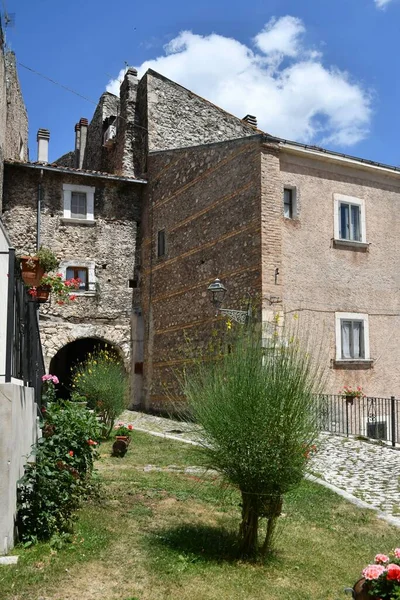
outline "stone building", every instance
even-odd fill
[[[35,246],[38,184],[43,186],[40,215],[42,244],[53,246],[64,268],[85,267],[100,285],[84,291],[78,303],[62,311],[51,305],[42,311],[41,326],[47,359],[73,360],[58,352],[67,344],[81,338],[101,338],[117,345],[132,364],[132,406],[161,411],[167,409],[171,395],[180,400],[175,374],[187,361],[182,350],[188,336],[194,345],[204,344],[217,320],[205,289],[218,276],[228,289],[226,307],[243,309],[247,292],[260,303],[262,319],[291,322],[292,317],[315,338],[326,373],[325,392],[336,393],[345,385],[362,386],[369,395],[400,395],[398,336],[399,332],[399,253],[397,207],[400,188],[400,171],[396,168],[276,138],[258,130],[254,117],[237,118],[150,69],[140,80],[133,68],[127,70],[119,97],[103,93],[90,124],[82,118],[75,128],[75,148],[52,165],[9,161],[5,170],[4,219],[19,247],[29,250]],[[94,189],[94,224],[70,221],[65,209],[65,194],[75,185]]]

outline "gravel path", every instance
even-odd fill
[[[400,516],[400,451],[382,445],[329,434],[321,434],[318,450],[311,463],[311,470],[315,476],[342,489],[367,503],[373,508],[395,517]],[[121,421],[132,424],[136,429],[153,433],[164,434],[189,441],[198,442],[201,438],[201,430],[199,426],[137,412],[125,411],[121,416]]]

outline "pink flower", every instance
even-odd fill
[[[400,548],[396,548],[394,551],[394,554],[396,558],[400,558]]]
[[[54,376],[50,376],[52,381],[54,384],[58,384],[59,382],[59,380],[57,376],[53,375]]]
[[[368,580],[375,580],[379,578],[385,571],[385,567],[382,565],[371,564],[373,565],[368,565],[363,571],[362,573],[365,579]]]
[[[87,442],[90,446],[97,445],[97,442],[92,440],[93,439],[89,439]]]
[[[381,554],[377,554],[375,557],[375,563],[379,564],[383,564],[388,563],[390,559],[389,558],[387,555]]]
[[[46,381],[50,380],[52,377],[51,375],[47,374],[46,376],[46,374],[42,376],[42,380],[43,382]]]
[[[391,581],[396,581],[400,582],[400,566],[392,563],[387,566],[387,579]]]

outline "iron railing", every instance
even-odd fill
[[[318,400],[318,415],[320,430],[346,436],[354,435],[383,441],[390,444],[394,447],[400,443],[400,400],[395,398],[368,397],[352,398],[348,396],[334,395],[319,395]]]
[[[10,382],[12,378],[22,380],[24,384],[34,388],[35,392],[35,400],[40,408],[41,400],[42,377],[45,371],[38,321],[38,303],[30,297],[22,280],[19,267],[15,259],[15,249],[9,248],[9,271],[8,294],[7,325],[6,360],[5,381]]]

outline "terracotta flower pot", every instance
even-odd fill
[[[36,301],[40,303],[44,303],[48,300],[51,289],[51,286],[47,285],[42,285],[38,287],[37,286],[36,293],[36,298],[35,296]]]
[[[23,280],[25,284],[31,287],[38,287],[42,278],[44,274],[44,269],[40,266],[38,258],[35,257],[25,256],[20,257],[21,265],[21,275]]]
[[[131,439],[129,436],[117,436],[115,437],[115,441],[113,444],[112,451],[112,455],[115,456],[123,457],[126,453]]]
[[[368,589],[369,591],[369,586],[367,581],[363,578],[361,578],[361,579],[357,581],[353,588],[354,598],[356,600],[378,600],[377,596],[373,596],[369,594]]]

